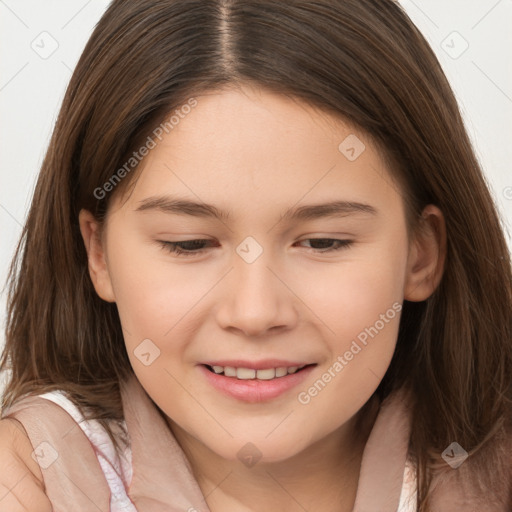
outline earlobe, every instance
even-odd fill
[[[404,294],[406,300],[417,302],[425,300],[435,291],[441,280],[443,273],[446,254],[446,228],[443,214],[435,205],[428,205],[423,211],[416,234],[410,245]]]
[[[105,256],[105,252],[100,234],[100,227],[99,223],[89,211],[82,209],[79,213],[79,221],[80,229],[88,257],[88,267],[90,276],[95,289],[98,295],[104,300],[108,302],[115,302],[115,297]]]

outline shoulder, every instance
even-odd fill
[[[39,465],[32,457],[33,447],[21,423],[13,418],[5,418],[0,420],[0,512],[52,512],[52,506],[45,492],[43,477]]]

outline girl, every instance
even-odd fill
[[[0,424],[0,511],[274,511],[399,512],[512,511],[511,380],[511,264],[499,218],[465,130],[454,95],[430,47],[400,7],[392,0],[213,0],[114,0],[96,27],[72,76],[38,181],[29,215],[11,268],[6,345],[0,368],[10,371]]]

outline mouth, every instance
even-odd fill
[[[199,364],[197,367],[209,385],[224,395],[246,403],[256,403],[269,401],[283,395],[295,388],[304,381],[317,365],[318,364],[295,364],[291,366],[268,366],[257,369],[244,366],[223,366],[215,364]]]

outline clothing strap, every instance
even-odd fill
[[[121,393],[126,424],[131,439],[133,478],[127,493],[139,512],[211,512],[193,474],[191,466],[183,451],[156,406],[136,379],[132,378],[121,386]],[[151,439],[145,438],[149,431]]]
[[[38,396],[27,396],[2,412],[2,418],[11,418],[21,422],[34,449],[33,455],[40,466],[44,481],[45,492],[53,506],[53,512],[69,512],[71,503],[74,510],[82,512],[110,512],[110,490],[92,445],[75,420],[59,405]]]
[[[394,512],[398,509],[408,451],[410,432],[410,414],[408,404],[407,395],[402,389],[385,398],[380,407],[380,410],[366,444],[363,454],[356,498],[353,512]]]

